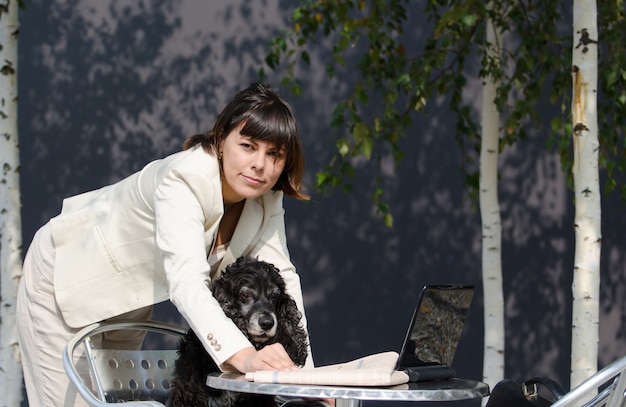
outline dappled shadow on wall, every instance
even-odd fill
[[[207,34],[181,33],[181,20],[176,7],[179,2],[168,0],[149,2],[83,2],[75,0],[64,2],[33,2],[21,16],[21,44],[29,44],[20,48],[20,130],[22,161],[22,182],[25,240],[29,241],[36,228],[59,211],[62,197],[97,188],[118,180],[139,169],[149,161],[180,149],[184,138],[193,132],[206,131],[224,100],[212,97],[213,90],[224,82],[225,72],[216,69],[219,61],[211,61],[213,42],[207,40]]]
[[[332,191],[327,195],[314,193],[310,203],[290,201],[286,204],[287,228],[290,252],[302,278],[314,352],[318,363],[334,363],[385,350],[399,350],[422,285],[432,283],[470,283],[480,286],[480,245],[476,243],[480,235],[477,214],[467,202],[459,172],[459,153],[455,146],[452,131],[441,124],[436,127],[420,120],[415,126],[421,131],[412,131],[404,144],[406,155],[395,174],[388,178],[385,186],[394,217],[394,228],[388,229],[374,212],[371,197],[373,181],[376,173],[372,163],[360,165],[353,192]],[[479,368],[482,343],[481,302],[478,298],[464,337],[468,351],[459,356],[459,363]],[[305,141],[307,151],[316,151],[321,140],[313,138]],[[312,165],[321,168],[315,155],[311,154]],[[481,376],[479,370],[472,372],[473,377]],[[466,356],[472,363],[463,361]]]
[[[624,249],[626,242],[623,230],[625,207],[617,191],[613,191],[609,196],[602,195],[602,251],[601,274],[600,319],[600,337],[599,352],[600,366],[605,366],[620,357],[626,355],[626,255]]]
[[[560,168],[558,156],[546,150],[540,136],[517,145],[502,157],[500,192],[503,232],[503,261],[506,326],[506,376],[521,379],[525,377],[540,375],[556,378],[566,386],[569,369],[569,346],[571,330],[571,273],[573,258],[573,236],[570,226],[572,217],[571,194],[566,185],[564,175]]]

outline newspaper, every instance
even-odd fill
[[[252,372],[245,375],[246,380],[251,381],[265,383],[324,385],[367,386],[388,386],[407,383],[410,377],[405,373],[394,369],[399,356],[397,352],[382,352],[345,363],[290,371],[262,371]]]

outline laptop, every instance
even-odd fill
[[[425,285],[421,293],[402,346],[396,366],[396,370],[405,371],[409,376],[409,382],[449,379],[456,376],[456,372],[451,366],[465,323],[473,297],[474,285]]]

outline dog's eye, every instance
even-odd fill
[[[239,300],[243,302],[245,302],[250,299],[252,298],[252,293],[249,291],[241,291],[239,294]]]

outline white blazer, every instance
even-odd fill
[[[224,313],[208,288],[210,269],[207,257],[211,250],[224,211],[218,160],[198,146],[150,163],[140,171],[113,185],[65,199],[61,214],[50,220],[56,252],[54,279],[56,299],[67,325],[76,328],[170,299],[195,331],[207,350],[220,365],[239,350],[252,345]],[[217,272],[221,271],[241,255],[249,255],[274,264],[285,280],[288,293],[293,296],[303,316],[303,325],[307,329],[299,276],[289,258],[284,225],[283,192],[270,191],[259,198],[246,200],[240,219]],[[306,367],[313,367],[310,348]]]

